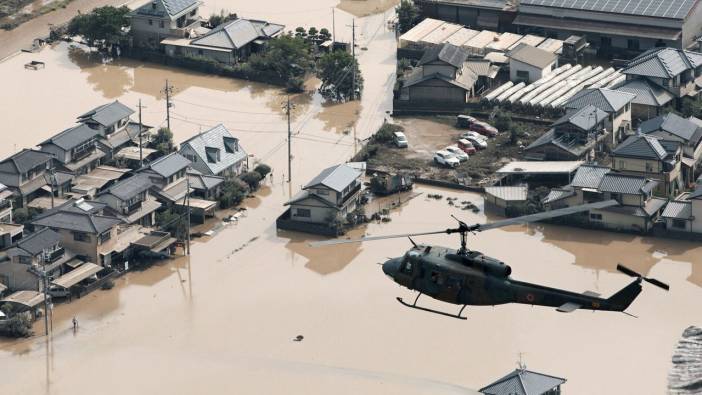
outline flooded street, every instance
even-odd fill
[[[286,97],[279,88],[124,60],[108,65],[92,62],[83,51],[63,43],[36,54],[17,56],[0,64],[4,94],[0,98],[4,119],[0,156],[4,157],[22,148],[32,146],[72,125],[76,116],[100,104],[117,99],[134,109],[141,98],[144,122],[156,127],[165,125],[164,79],[175,87],[171,124],[177,142],[220,122],[226,125],[254,158],[272,165],[274,176],[255,197],[246,201],[248,216],[214,236],[195,240],[190,257],[181,257],[120,278],[112,290],[98,291],[55,309],[51,342],[41,337],[14,342],[0,340],[0,394],[112,394],[137,393],[350,394],[468,394],[515,368],[520,354],[530,369],[567,378],[564,390],[570,394],[664,394],[673,348],[686,326],[702,324],[702,245],[543,225],[489,231],[471,237],[469,246],[511,264],[514,278],[580,292],[590,290],[609,296],[631,280],[614,269],[619,262],[672,285],[669,294],[649,285],[629,309],[638,319],[623,314],[581,311],[565,315],[548,308],[524,306],[468,307],[466,322],[406,309],[394,299],[413,295],[386,278],[376,263],[401,254],[411,246],[406,239],[315,249],[306,246],[313,237],[275,230],[275,218],[283,212],[283,203],[322,168],[350,158],[362,139],[378,128],[390,109],[395,68],[395,40],[384,24],[389,12],[356,19],[360,62],[366,84],[361,103],[327,105],[313,92],[293,96],[293,183],[282,183],[287,171],[286,120],[281,108]],[[437,193],[483,204],[477,194],[418,187],[423,194],[391,213],[392,222],[368,225],[351,236],[434,230],[452,226],[451,213],[473,223],[486,218],[424,196]],[[320,26],[336,2],[247,1],[207,2],[207,11],[226,8],[244,17],[264,18],[291,26]],[[362,15],[391,3],[378,1],[359,11],[357,2],[343,0],[336,12],[337,34],[350,34],[351,11]],[[421,242],[457,246],[457,235],[420,237]],[[46,70],[28,71],[22,67],[29,59],[47,62]],[[426,300],[427,305],[452,312],[455,307]],[[74,315],[81,324],[76,334],[70,328]],[[44,333],[40,322],[34,332]],[[291,340],[303,334],[301,343]]]

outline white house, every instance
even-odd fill
[[[520,44],[510,51],[507,55],[509,59],[510,73],[510,80],[515,81],[531,83],[551,73],[556,66],[557,59],[557,55],[539,48],[525,44]]]
[[[221,124],[210,129],[200,133],[180,144],[180,154],[192,162],[191,167],[205,175],[222,176],[235,176],[240,174],[246,170],[247,154],[241,145],[238,138],[233,137],[229,130]]]

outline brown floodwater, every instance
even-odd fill
[[[274,223],[286,200],[323,167],[345,160],[384,119],[391,107],[395,43],[393,34],[385,29],[384,14],[357,19],[361,64],[366,84],[362,102],[332,106],[311,92],[293,96],[293,181],[289,184],[282,182],[287,169],[286,120],[281,108],[286,96],[276,87],[121,60],[107,65],[64,43],[32,55],[23,54],[0,63],[3,87],[0,103],[3,116],[1,157],[35,144],[70,126],[76,116],[99,104],[117,99],[133,107],[142,99],[146,124],[165,125],[165,100],[161,93],[166,77],[175,88],[171,125],[178,142],[220,121],[230,128],[254,158],[272,164],[275,174],[256,197],[245,201],[249,213],[236,224],[218,227],[215,236],[195,240],[190,257],[180,257],[120,278],[112,291],[98,291],[55,309],[51,341],[40,336],[20,341],[0,341],[0,394],[246,393],[467,394],[514,368],[520,353],[530,369],[568,378],[565,390],[570,394],[664,394],[671,353],[684,327],[701,323],[702,247],[698,244],[542,225],[522,226],[482,233],[471,238],[471,246],[511,264],[515,278],[578,291],[593,290],[608,296],[631,280],[613,270],[619,262],[672,284],[670,293],[648,286],[631,307],[638,320],[621,314],[580,311],[563,315],[551,309],[518,305],[467,308],[469,320],[460,321],[405,309],[393,298],[412,294],[389,281],[376,263],[403,253],[410,245],[405,239],[311,250],[306,244],[315,237],[276,230]],[[392,223],[370,224],[351,235],[397,233],[452,227],[451,213],[472,222],[485,220],[483,215],[464,211],[424,196],[434,192],[482,204],[479,195],[419,187],[421,195],[392,211]],[[319,21],[334,3],[308,1],[309,6],[271,0],[252,4],[241,1],[241,16],[276,18],[289,26]],[[455,236],[421,237],[421,242],[456,245]],[[47,62],[46,70],[26,71],[22,64],[34,59]],[[337,30],[350,21],[351,15],[337,9]],[[424,300],[427,304],[446,311],[456,307]],[[81,325],[75,334],[70,328],[74,315]],[[40,321],[34,328],[38,335],[44,331]],[[305,336],[302,342],[291,341],[297,335]]]

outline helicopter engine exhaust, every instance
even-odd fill
[[[505,278],[510,276],[512,272],[511,267],[503,263],[498,261],[494,262],[487,261],[485,262],[481,262],[482,267],[486,273]]]

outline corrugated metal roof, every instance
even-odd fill
[[[485,193],[506,201],[523,201],[527,200],[528,194],[528,186],[497,186],[493,187],[485,187]]]
[[[67,273],[52,281],[52,284],[54,284],[64,288],[69,288],[83,280],[87,279],[89,277],[94,275],[103,270],[103,267],[91,262],[85,262],[85,263]]]
[[[355,169],[345,164],[333,166],[325,169],[317,176],[308,183],[303,189],[310,188],[319,185],[323,185],[338,192],[342,192],[347,187],[362,175],[362,172]]]
[[[118,121],[128,117],[135,112],[135,111],[116,100],[110,103],[99,106],[83,114],[78,117],[79,122],[84,122],[89,120],[93,120],[101,125],[108,127],[118,122]]]
[[[690,201],[670,201],[665,207],[661,216],[665,218],[669,218],[689,220],[692,216],[692,206]]]
[[[659,47],[645,52],[634,59],[621,71],[624,74],[638,75],[651,77],[666,78],[671,78],[676,76],[687,70],[693,69],[702,65],[702,54],[695,52],[679,49],[667,47]]]
[[[636,95],[632,103],[637,104],[658,107],[660,107],[665,105],[674,99],[674,96],[669,92],[645,79],[635,79],[626,81],[615,89],[619,91],[630,93]]]
[[[570,185],[580,188],[598,188],[601,182],[603,177],[611,171],[611,169],[607,167],[592,165],[581,165],[578,169]]]
[[[595,89],[584,89],[573,96],[563,105],[567,109],[573,109],[577,110],[589,105],[594,106],[608,113],[616,113],[634,100],[635,95],[630,93],[602,88]]]
[[[487,395],[538,395],[543,394],[565,383],[566,379],[557,377],[534,372],[524,369],[517,369],[491,384],[479,390],[480,393]]]
[[[541,69],[546,67],[556,61],[557,57],[554,53],[523,43],[518,45],[507,54],[508,57],[519,62],[534,66]]]
[[[629,1],[607,0],[521,0],[521,5],[549,7],[600,12],[607,13],[646,16],[679,19],[685,19],[698,0],[641,0]]]
[[[702,128],[696,123],[688,119],[683,118],[672,112],[643,122],[640,126],[641,132],[647,134],[659,131],[664,131],[679,137],[695,147],[702,137]]]
[[[603,192],[630,194],[640,194],[646,186],[655,181],[649,180],[643,177],[630,176],[610,173],[605,175],[604,175],[598,189]]]
[[[440,46],[434,46],[426,50],[418,63],[419,66],[438,60],[445,62],[457,68],[462,68],[464,63],[468,57],[468,53],[460,47],[446,43]]]
[[[247,159],[247,153],[239,143],[239,139],[233,137],[230,131],[224,125],[220,124],[191,138],[181,144],[181,153],[184,146],[189,146],[200,158],[210,171],[212,175],[217,175],[225,170],[242,162]],[[219,150],[219,158],[211,158],[215,161],[209,160],[207,153],[207,149],[214,149]]]
[[[665,159],[668,155],[668,153],[658,138],[646,135],[635,135],[629,137],[612,151],[612,155],[615,156],[661,160]]]

